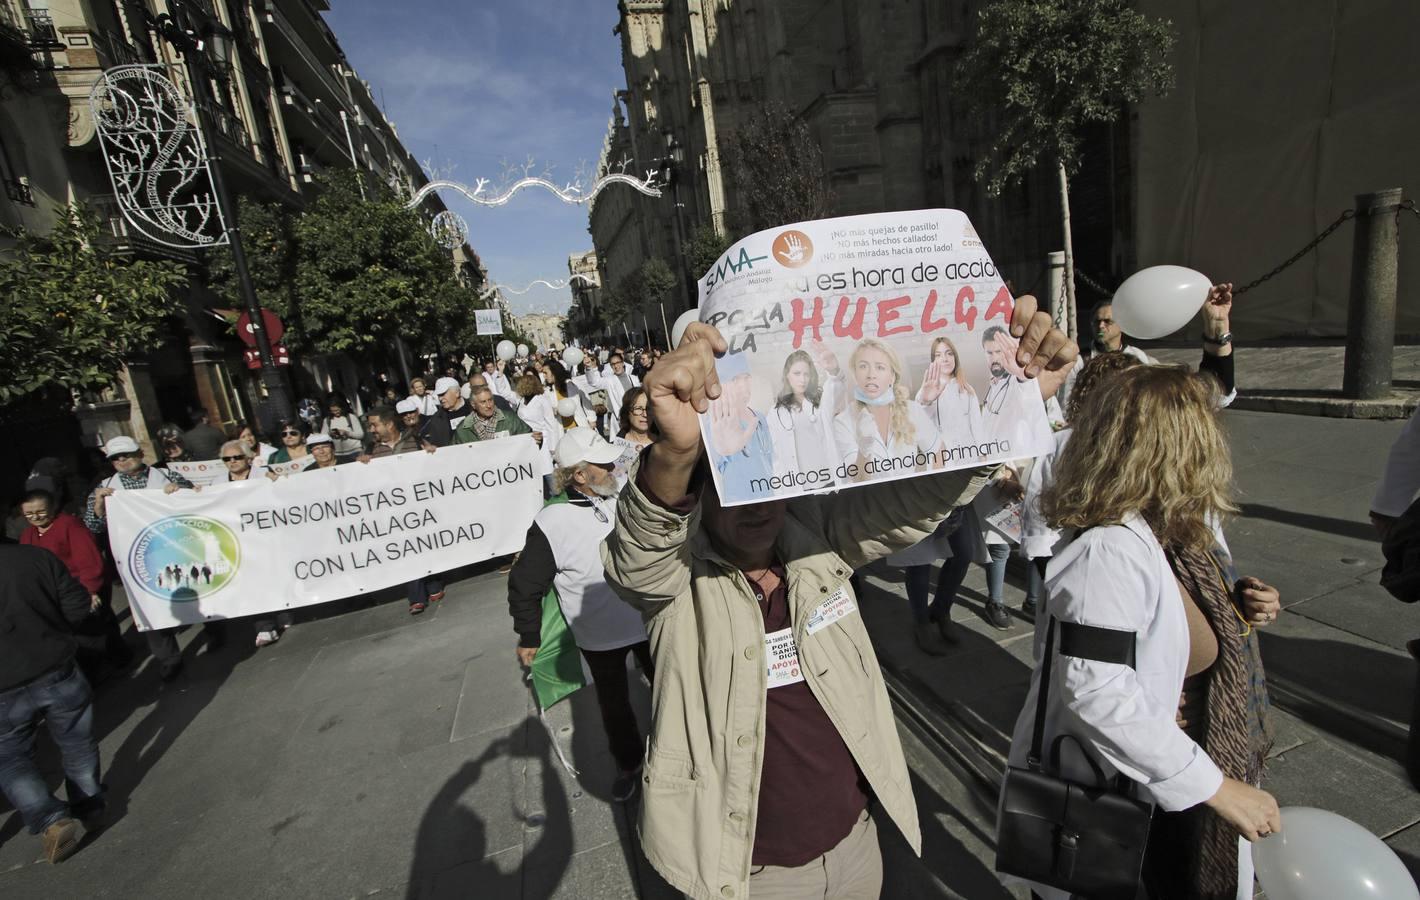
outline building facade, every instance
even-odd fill
[[[543,312],[536,312],[515,317],[517,329],[526,339],[530,348],[534,350],[546,350],[565,346],[563,327],[567,320],[566,314],[554,314]]]
[[[672,191],[659,200],[606,192],[590,212],[590,229],[609,289],[648,258],[681,259],[678,244],[700,224],[737,238],[737,187],[720,157],[725,142],[750,112],[773,100],[806,122],[822,152],[835,216],[936,206],[963,209],[1017,292],[1045,290],[1046,254],[1063,246],[1058,191],[1049,168],[994,199],[971,176],[985,146],[980,127],[969,122],[953,76],[982,0],[948,4],[909,0],[888,4],[849,0],[622,0],[618,28],[627,86],[617,93],[600,164],[603,173],[625,164],[642,174],[680,152]],[[1288,4],[1208,4],[1182,11],[1174,4],[1151,0],[1139,4],[1143,13],[1172,20],[1177,37],[1175,90],[1085,134],[1082,167],[1071,183],[1071,204],[1081,313],[1106,291],[1139,267],[1164,263],[1194,266],[1220,281],[1246,282],[1290,256],[1365,191],[1420,184],[1420,160],[1408,151],[1420,86],[1420,60],[1400,37],[1420,29],[1420,7],[1402,0],[1375,0],[1350,9],[1329,5],[1299,13]],[[1343,334],[1350,269],[1349,239],[1336,238],[1237,305],[1234,321],[1248,337]],[[1420,241],[1403,241],[1398,326],[1402,333],[1420,333]],[[1259,49],[1254,36],[1277,33],[1277,39]],[[700,276],[671,265],[683,282]]]
[[[306,201],[320,172],[332,167],[354,167],[408,195],[428,180],[349,62],[320,14],[329,8],[326,0],[181,0],[189,16],[215,22],[231,33],[231,51],[223,61],[208,49],[211,77],[207,84],[189,85],[180,54],[159,36],[154,23],[170,9],[168,0],[0,0],[0,177],[5,185],[0,224],[45,233],[66,204],[82,201],[101,211],[113,241],[129,253],[170,258],[196,267],[196,254],[163,247],[136,234],[119,213],[103,162],[89,106],[89,94],[104,70],[126,64],[156,64],[200,106],[215,135],[212,148],[233,194],[300,207]],[[254,419],[262,388],[243,363],[230,312],[194,281],[187,297],[187,316],[173,324],[163,348],[128,366],[117,389],[78,398],[76,431],[81,444],[92,447],[116,433],[132,434],[152,452],[151,434],[165,421],[186,425],[189,409],[203,408],[215,424]],[[353,395],[358,373],[342,356],[301,358],[304,383]],[[476,255],[466,245],[454,250],[454,261],[465,278],[486,278]],[[430,218],[445,207],[432,193],[421,209]],[[33,459],[37,449],[20,447],[12,452]]]

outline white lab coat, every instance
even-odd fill
[[[1021,555],[1027,559],[1053,557],[1063,546],[1070,536],[1046,524],[1040,508],[1040,495],[1054,483],[1054,470],[1071,434],[1071,430],[1067,428],[1053,433],[1054,446],[1050,452],[1037,458],[1027,477],[1023,505]]]
[[[1121,525],[1095,527],[1066,544],[1049,564],[1046,577],[1047,596],[1035,629],[1032,682],[1013,734],[1009,760],[1015,766],[1025,765],[1032,737],[1046,629],[1052,618],[1136,633],[1136,667],[1058,656],[1053,661],[1044,733],[1046,749],[1061,731],[1079,738],[1109,778],[1120,771],[1139,786],[1139,796],[1170,812],[1186,809],[1210,799],[1222,784],[1223,774],[1198,744],[1180,729],[1175,720],[1190,648],[1184,602],[1162,548],[1143,519],[1133,514]],[[1058,775],[1090,784],[1095,778],[1076,745],[1066,741]],[[1251,861],[1240,847],[1239,898],[1252,896]],[[1047,900],[1066,900],[1064,892],[1032,883],[1031,888]]]
[[[516,413],[532,431],[541,432],[543,437],[541,449],[542,463],[542,475],[552,474],[554,466],[553,454],[565,431],[556,410],[558,402],[555,391],[549,389],[515,409]],[[588,426],[590,420],[579,401],[573,416],[577,426]],[[568,396],[578,397],[575,393]]]
[[[797,410],[778,405],[765,414],[774,451],[774,473],[781,474],[818,470],[825,467],[834,473],[840,464],[833,437],[833,416],[830,395],[826,391],[820,400],[827,401],[817,406],[806,400]],[[837,480],[830,474],[829,484]]]
[[[984,435],[979,401],[974,391],[969,388],[964,390],[955,380],[951,380],[934,401],[925,404],[922,399],[925,387],[918,390],[915,401],[922,405],[948,448],[980,443]]]
[[[1383,476],[1371,505],[1372,511],[1386,516],[1397,517],[1403,514],[1420,493],[1420,414],[1413,414],[1398,437],[1390,452]]]
[[[417,405],[419,412],[426,417],[434,415],[440,408],[438,398],[430,391],[425,393],[422,397],[411,394],[407,399],[413,402]]]
[[[1038,384],[1033,380],[1021,381],[1009,374],[1001,378],[992,380],[983,399],[981,414],[983,442],[999,441],[1010,443],[1000,449],[1020,458],[1034,455],[1049,448],[1051,432]]]
[[[623,398],[629,389],[622,384],[621,380],[612,370],[609,365],[599,371],[595,369],[589,371],[587,377],[588,385],[595,390],[605,390],[608,398],[608,411],[614,422],[619,422]],[[626,366],[625,372],[631,383],[631,387],[641,386],[641,381],[631,370],[631,366]]]
[[[839,463],[853,463],[859,455],[860,440],[868,445],[866,455],[869,459],[882,460],[906,456],[910,453],[930,451],[936,447],[940,437],[935,426],[919,403],[908,401],[908,413],[915,430],[914,441],[911,445],[905,445],[890,433],[888,442],[884,441],[869,410],[863,405],[849,402],[847,407],[834,418],[834,438]],[[890,473],[899,476],[915,470],[899,470]]]

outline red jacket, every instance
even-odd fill
[[[59,512],[49,529],[42,535],[34,525],[27,527],[20,538],[20,543],[44,548],[56,555],[65,565],[69,572],[91,594],[99,593],[105,582],[104,562],[93,536],[81,521],[71,513]]]

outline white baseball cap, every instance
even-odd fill
[[[418,403],[411,399],[407,398],[396,402],[395,409],[398,414],[404,414],[418,411],[419,407]]]
[[[594,429],[587,427],[575,427],[566,431],[556,448],[555,455],[556,464],[563,468],[574,466],[580,463],[587,463],[605,465],[615,462],[622,454],[621,448],[610,443],[601,437]]]
[[[328,434],[316,432],[311,434],[305,438],[305,444],[308,448],[321,444],[334,444],[332,439]]]
[[[103,447],[105,458],[111,458],[117,455],[129,453],[141,453],[140,447],[134,438],[126,435],[119,435],[108,440]]]
[[[441,396],[451,390],[456,390],[460,388],[460,382],[454,378],[445,376],[438,379],[435,385],[434,394]]]

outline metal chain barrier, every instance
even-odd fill
[[[1279,274],[1303,258],[1329,237],[1347,221],[1355,217],[1354,209],[1346,209],[1337,218],[1300,249],[1280,264],[1258,278],[1233,290],[1234,298],[1258,286]],[[1104,287],[1101,283],[1076,267],[1075,277],[1104,298],[1113,297],[1114,290]],[[1420,218],[1420,210],[1412,199],[1401,202],[1400,208],[1410,211]]]
[[[1235,298],[1274,277],[1307,255],[1332,234],[1344,223],[1354,217],[1355,213],[1354,209],[1346,209],[1335,220],[1298,251],[1279,265],[1265,274],[1241,287],[1234,289],[1232,293]]]

